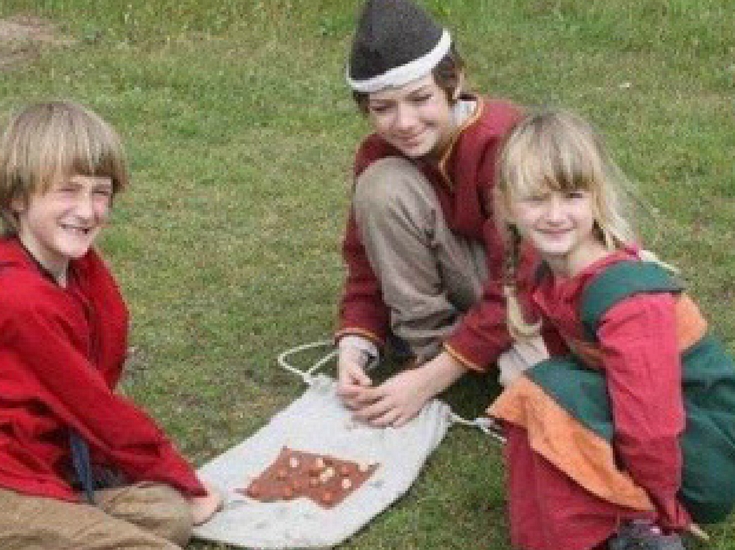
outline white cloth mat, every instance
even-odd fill
[[[418,475],[425,461],[443,439],[450,424],[451,411],[447,405],[435,399],[428,403],[416,418],[401,428],[373,428],[352,422],[350,413],[335,394],[336,381],[324,375],[317,375],[303,395],[273,417],[269,423],[245,440],[201,467],[198,472],[203,479],[212,483],[224,492],[225,506],[209,522],[195,528],[194,536],[201,539],[221,542],[240,547],[259,549],[331,548],[347,539],[407,491]],[[243,488],[273,462],[284,446],[301,451],[326,454],[350,461],[379,463],[379,467],[363,485],[337,506],[327,509],[306,498],[264,504],[237,493],[234,489]]]

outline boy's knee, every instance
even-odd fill
[[[159,495],[157,504],[151,512],[151,519],[157,523],[151,527],[153,531],[160,536],[169,540],[180,546],[185,546],[191,537],[193,526],[191,507],[185,497],[171,487],[160,485],[155,488]]]
[[[394,212],[400,212],[405,214],[431,202],[433,198],[433,191],[426,178],[413,163],[406,159],[399,157],[386,157],[372,163],[358,176],[355,187],[353,204],[359,218],[367,213],[371,216],[387,216]]]
[[[191,508],[186,498],[173,488],[162,484],[145,482],[137,484],[119,492],[115,492],[110,498],[102,503],[107,512],[116,517],[128,521],[157,536],[168,540],[180,546],[184,546],[190,539],[193,527],[193,520]]]
[[[390,202],[403,194],[410,185],[410,182],[425,179],[416,166],[406,159],[399,157],[386,157],[372,163],[358,176],[355,191],[355,202],[370,202],[378,205]]]
[[[182,498],[179,501],[177,506],[171,506],[170,514],[165,523],[166,526],[160,535],[180,546],[185,546],[191,538],[192,534],[193,525],[191,509],[190,505]]]

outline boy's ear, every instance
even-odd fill
[[[460,70],[457,79],[457,83],[455,87],[453,93],[453,97],[452,99],[454,103],[459,100],[461,94],[464,87],[465,79],[465,75],[464,70]]]

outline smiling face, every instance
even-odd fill
[[[64,281],[69,261],[84,256],[92,245],[108,218],[113,192],[112,179],[108,177],[76,176],[55,180],[47,191],[32,194],[26,201],[16,200],[13,205],[17,219],[19,239],[36,260],[60,282]]]
[[[562,190],[543,189],[511,199],[509,207],[511,220],[515,223],[521,235],[530,242],[555,273],[568,276],[576,274],[586,266],[609,253],[595,231],[595,220],[591,195],[585,190]]]
[[[627,180],[608,154],[597,132],[583,119],[567,111],[547,110],[529,114],[517,124],[506,138],[498,160],[496,202],[498,219],[517,226],[521,234],[533,244],[555,272],[561,275],[574,275],[581,269],[612,251],[635,243],[635,235],[627,219],[622,199]]]
[[[390,88],[369,94],[367,105],[368,117],[378,135],[409,158],[416,158],[440,154],[448,144],[455,129],[451,106],[444,90],[437,85],[433,75],[431,74],[397,88]]]
[[[64,101],[53,101],[31,105],[18,113],[11,121],[0,139],[0,210],[3,234],[7,236],[19,235],[21,216],[25,224],[26,238],[31,242],[35,233],[28,231],[36,226],[36,208],[42,206],[44,210],[64,210],[64,204],[69,205],[74,197],[78,198],[84,193],[96,197],[94,209],[98,215],[101,195],[108,194],[106,202],[108,209],[112,194],[119,192],[128,185],[128,176],[121,143],[114,129],[95,113],[76,103]],[[76,217],[83,222],[80,227],[86,227],[88,213]],[[109,193],[98,188],[112,185]],[[86,231],[93,239],[97,231]]]

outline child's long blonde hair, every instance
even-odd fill
[[[76,103],[65,101],[51,101],[28,106],[11,119],[0,141],[0,215],[6,236],[17,232],[17,222],[12,206],[13,201],[27,202],[31,195],[46,192],[56,179],[76,175],[110,177],[115,194],[129,184],[122,145],[114,129],[95,113]]]
[[[599,239],[610,251],[633,245],[635,241],[635,235],[626,215],[628,180],[609,156],[598,133],[585,120],[564,110],[544,110],[531,113],[521,120],[507,136],[498,161],[495,207],[500,227],[508,242],[505,270],[505,292],[507,300],[507,321],[510,334],[518,340],[538,334],[539,325],[529,323],[525,320],[517,297],[516,276],[521,238],[508,215],[512,201],[550,190],[565,192],[583,190],[590,194],[595,222],[594,231]]]

